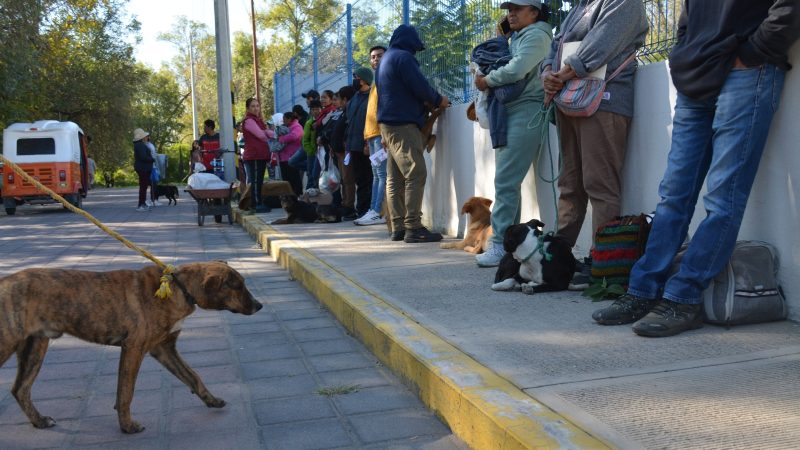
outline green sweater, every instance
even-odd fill
[[[312,117],[309,117],[305,124],[304,129],[302,140],[302,147],[308,156],[314,156],[317,150],[316,137],[316,132],[313,126],[315,121]]]
[[[512,110],[519,106],[533,102],[542,102],[544,98],[543,88],[539,76],[539,63],[549,54],[552,37],[552,28],[547,22],[536,22],[511,35],[509,49],[513,58],[506,65],[492,71],[485,77],[489,88],[513,83],[528,76],[527,86],[519,98],[506,104],[507,110]]]

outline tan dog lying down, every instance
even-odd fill
[[[57,338],[66,333],[90,342],[121,347],[116,404],[120,427],[124,433],[138,433],[145,428],[131,419],[130,409],[137,375],[144,356],[148,353],[184,383],[209,407],[222,408],[226,403],[210,393],[197,375],[182,359],[175,348],[183,320],[195,310],[195,306],[211,310],[224,310],[249,315],[263,308],[246,289],[243,277],[226,263],[217,261],[182,265],[177,268],[171,286],[173,298],[162,300],[154,297],[162,272],[155,265],[138,270],[122,270],[103,272],[37,268],[24,270],[0,279],[0,366],[16,351],[19,369],[11,392],[35,428],[53,427],[54,420],[39,413],[31,401],[31,388],[44,360],[50,338]]]
[[[475,254],[483,253],[492,234],[491,220],[491,211],[489,207],[492,203],[491,199],[480,197],[472,197],[463,204],[461,211],[461,215],[469,214],[469,223],[467,227],[466,235],[463,240],[456,242],[447,242],[439,244],[441,248],[460,249]]]

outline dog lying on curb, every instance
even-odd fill
[[[544,235],[542,230],[544,223],[535,219],[525,223],[511,226],[506,231],[503,244],[506,253],[500,262],[495,277],[495,281],[491,288],[497,291],[508,291],[521,289],[523,293],[528,294],[566,290],[571,280],[575,270],[575,259],[572,254],[570,246],[561,238],[550,234]]]
[[[183,321],[196,309],[223,310],[250,315],[263,308],[246,289],[243,277],[223,261],[184,264],[176,269],[171,286],[173,296],[163,301],[153,296],[159,287],[162,271],[154,265],[138,270],[122,270],[102,272],[39,268],[27,269],[0,279],[0,367],[15,351],[18,363],[17,376],[11,392],[32,424],[38,428],[52,427],[56,422],[51,418],[41,415],[31,401],[31,388],[44,360],[50,339],[55,339],[66,333],[90,342],[121,347],[116,402],[120,429],[126,433],[137,433],[145,428],[132,419],[130,409],[137,376],[144,357],[148,353],[185,384],[209,407],[220,408],[226,403],[210,393],[197,374],[184,361],[175,348]]]
[[[483,253],[486,249],[489,240],[492,234],[491,219],[491,211],[489,207],[492,203],[491,199],[480,197],[472,197],[463,204],[461,211],[461,215],[469,214],[469,221],[466,234],[463,240],[455,242],[446,242],[440,244],[440,248],[447,249],[459,249],[474,254]]]

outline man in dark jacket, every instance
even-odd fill
[[[134,155],[134,169],[138,176],[139,191],[138,200],[137,211],[147,211],[150,209],[146,204],[146,195],[147,189],[150,184],[150,179],[154,161],[149,148],[146,143],[149,139],[150,134],[140,128],[136,128],[133,133]]]
[[[343,173],[343,206],[348,207],[354,207],[358,218],[362,216],[370,209],[372,182],[372,174],[371,165],[364,137],[364,132],[369,94],[373,78],[372,70],[365,67],[360,67],[353,73],[353,88],[357,91],[348,104],[346,111],[347,120],[346,139],[346,162]],[[349,220],[357,218],[349,216],[342,219]]]
[[[788,49],[800,34],[800,0],[686,0],[679,24],[678,41],[670,56],[671,77],[678,92],[673,122],[672,142],[666,172],[659,188],[660,201],[658,205],[644,256],[632,268],[628,293],[608,307],[594,312],[593,317],[599,323],[608,325],[632,323],[635,334],[653,337],[669,336],[702,326],[702,292],[725,265],[732,254],[748,198],[783,86],[785,71],[790,69],[787,58]],[[694,235],[676,273],[668,277],[674,257],[686,237],[699,192],[705,180],[709,189],[703,201],[707,213]]]
[[[376,76],[378,91],[378,123],[389,154],[387,169],[387,201],[392,221],[392,241],[403,240],[408,243],[440,241],[442,234],[429,232],[421,223],[421,207],[427,173],[423,152],[424,146],[420,130],[426,117],[425,103],[442,107],[450,105],[448,98],[437,93],[429,84],[421,72],[414,53],[424,50],[424,46],[415,28],[407,25],[400,25],[393,33],[389,46],[378,67]]]

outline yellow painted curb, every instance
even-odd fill
[[[253,216],[241,216],[236,210],[236,219],[255,240],[264,249],[336,316],[346,329],[363,343],[380,361],[410,386],[424,403],[442,419],[459,438],[474,449],[610,448],[609,444],[581,429],[565,417],[555,412],[427,329],[387,302],[359,286],[345,275],[307,251],[283,234]]]

